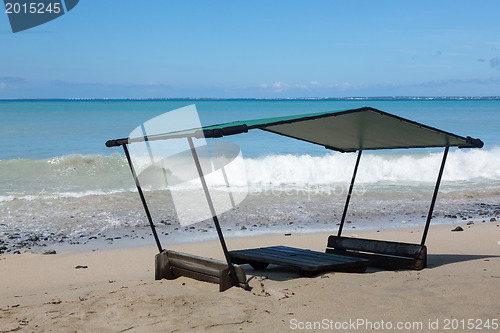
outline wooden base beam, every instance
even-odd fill
[[[204,281],[219,284],[219,291],[223,292],[235,285],[234,280],[230,275],[228,264],[218,260],[207,258],[169,250],[165,250],[155,256],[155,279],[159,280],[163,278],[170,280],[183,276],[195,279],[200,281]],[[244,269],[238,265],[234,265],[236,276],[238,283],[236,286],[243,288],[250,291],[247,281]]]
[[[425,245],[367,239],[345,237],[333,236],[329,236],[326,252],[329,253],[338,254],[367,259],[370,261],[370,266],[388,269],[405,269],[420,270],[426,267],[427,261],[427,249]]]

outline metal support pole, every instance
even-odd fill
[[[235,202],[233,196],[225,170],[224,166],[222,166],[221,169],[223,176],[224,179],[226,184],[226,188],[228,191],[230,199],[232,206],[232,208],[234,208],[236,207]]]
[[[444,153],[441,165],[438,176],[430,206],[428,215],[421,242],[422,247],[425,243],[428,231],[432,217],[433,212],[435,203],[440,185],[441,180],[445,165],[449,149],[448,145],[444,151]]]
[[[127,148],[127,144],[122,144],[128,162],[135,182],[137,189],[143,205],[144,209],[152,231],[154,237],[160,254],[163,250],[155,228],[155,226],[146,201],[136,173],[128,150]]]
[[[239,286],[239,284],[234,267],[225,242],[215,209],[206,182],[201,166],[198,156],[191,137],[187,137],[192,154],[203,188],[211,213],[218,235],[221,244],[228,266],[231,277],[235,286]]]
[[[337,236],[341,236],[341,235],[345,221],[346,216],[354,184],[359,164],[362,153],[362,150],[359,150],[358,153],[354,169],[353,174],[351,181],[350,186],[346,200],[344,209],[340,225]]]

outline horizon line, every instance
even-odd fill
[[[248,98],[242,97],[227,98],[221,97],[166,97],[138,98],[53,98],[0,98],[0,101],[162,101],[160,100],[169,101],[189,100],[214,101],[255,100],[339,100],[465,100],[499,100],[500,96],[496,96],[491,96],[372,96],[332,97],[272,97],[268,98],[264,97],[252,97]]]

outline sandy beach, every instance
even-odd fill
[[[428,268],[421,271],[386,271],[370,268],[363,274],[329,272],[310,278],[300,277],[296,271],[273,266],[264,271],[255,271],[249,266],[244,266],[252,291],[234,288],[220,294],[217,285],[184,278],[154,281],[154,256],[157,250],[152,244],[148,247],[80,252],[67,252],[50,255],[25,253],[19,255],[5,254],[0,256],[0,332],[28,331],[33,332],[92,332],[198,332],[270,331],[277,332],[300,331],[385,331],[398,327],[407,332],[470,331],[467,325],[474,325],[488,331],[495,331],[500,317],[500,229],[498,221],[472,224],[442,225],[431,227],[427,242],[429,253]],[[276,245],[285,245],[324,251],[328,233],[276,235],[228,239],[228,247],[232,249]],[[349,233],[354,236],[409,242],[420,242],[421,230],[402,229],[377,232]],[[220,259],[224,256],[217,241],[170,246],[171,249]],[[457,225],[461,225],[465,231],[450,232]]]
[[[451,2],[299,1],[150,1],[134,2],[61,0],[33,1],[4,0],[5,14],[0,23],[2,47],[0,66],[0,249],[0,332],[259,332],[500,332],[500,25],[496,25],[500,1]]]

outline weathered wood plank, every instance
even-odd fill
[[[336,255],[326,255],[322,252],[279,246],[274,247],[260,248],[235,251],[230,251],[238,257],[244,257],[248,259],[257,258],[261,258],[263,261],[270,257],[279,260],[293,263],[297,263],[305,266],[309,265],[314,267],[324,265],[351,263],[354,259],[352,257]]]
[[[334,236],[330,236],[328,240],[326,252],[338,255],[346,255],[354,257],[364,258],[370,260],[370,266],[393,270],[396,269],[409,269],[420,270],[426,267],[427,255],[427,247],[418,244],[384,241],[365,239],[342,237]]]
[[[156,255],[155,262],[155,279],[159,280],[163,278],[170,279],[175,279],[181,276],[184,276],[198,280],[210,282],[219,284],[219,290],[224,291],[235,285],[230,275],[227,263],[222,262],[218,260],[196,256],[170,250],[166,250]],[[234,265],[239,288],[249,289],[244,269],[238,265]]]
[[[330,262],[333,260],[339,263],[351,263],[353,258],[346,255],[338,255],[334,256],[326,257],[323,252],[312,251],[310,250],[305,249],[293,248],[282,246],[274,246],[276,247],[271,247],[284,252],[290,252],[295,253],[304,254],[311,258],[313,260],[317,259],[319,262],[324,261]]]
[[[306,270],[312,270],[315,266],[314,262],[303,256],[298,255],[292,256],[289,254],[284,253],[280,253],[280,251],[274,251],[270,249],[252,249],[247,252],[242,252],[240,256],[239,253],[235,253],[234,256],[239,256],[248,260],[273,263],[272,264],[293,266],[297,268],[302,268]],[[232,252],[229,253],[233,256]]]
[[[166,251],[163,251],[155,256],[155,280],[160,280],[164,278],[167,279],[174,279],[170,269],[170,265],[168,260],[168,256]]]
[[[220,282],[220,277],[215,276],[206,274],[199,272],[193,271],[186,269],[173,266],[172,268],[171,266],[171,271],[174,278],[174,279],[182,276],[195,279],[201,281],[211,282],[214,283],[219,284]]]
[[[339,249],[354,250],[365,252],[393,255],[404,257],[414,257],[418,256],[422,249],[422,246],[418,244],[396,242],[367,239],[355,238],[336,236],[329,236],[327,247]]]
[[[325,255],[325,253],[291,248],[287,247],[266,247],[268,248],[253,249],[246,255],[251,255],[255,257],[259,257],[263,260],[270,259],[272,258],[275,262],[280,264],[282,263],[290,265],[294,265],[299,268],[306,270],[320,270],[324,267],[327,268],[333,265],[340,265],[352,263],[353,258],[342,256]],[[358,261],[356,258],[354,261]]]
[[[392,270],[403,269],[411,269],[420,270],[425,268],[425,261],[421,259],[399,257],[367,253],[354,252],[348,251],[331,249],[327,249],[327,253],[340,254],[344,254],[347,252],[350,256],[362,258],[366,259],[370,261],[370,266],[380,268]]]
[[[226,266],[227,266],[227,263],[225,263],[219,260],[198,256],[170,250],[167,250],[169,259],[172,263],[177,261],[179,260],[188,261],[197,264],[204,264],[209,263],[215,267],[222,269]]]
[[[246,260],[246,262],[255,261],[261,262],[265,263],[265,262],[278,265],[284,265],[291,266],[297,268],[302,268],[306,270],[312,270],[314,266],[314,263],[301,256],[292,256],[268,249],[249,249],[249,251],[244,250],[241,252],[236,252],[234,253],[230,251],[231,257],[238,257]]]
[[[327,253],[281,246],[271,247],[231,251],[229,252],[233,261],[241,264],[245,263],[256,264],[254,263],[265,264],[272,264],[290,267],[298,269],[301,275],[306,276],[310,276],[320,272],[329,270],[342,271],[351,271],[360,272],[365,271],[369,261],[353,257],[333,255]]]
[[[238,282],[241,284],[247,284],[247,280],[246,275],[244,268],[239,265],[232,265],[234,266]]]
[[[209,275],[220,276],[222,270],[227,269],[227,264],[222,262],[209,259],[204,260],[199,257],[181,256],[177,254],[175,256],[170,254],[168,256],[169,264],[172,266],[190,270],[200,272]]]

